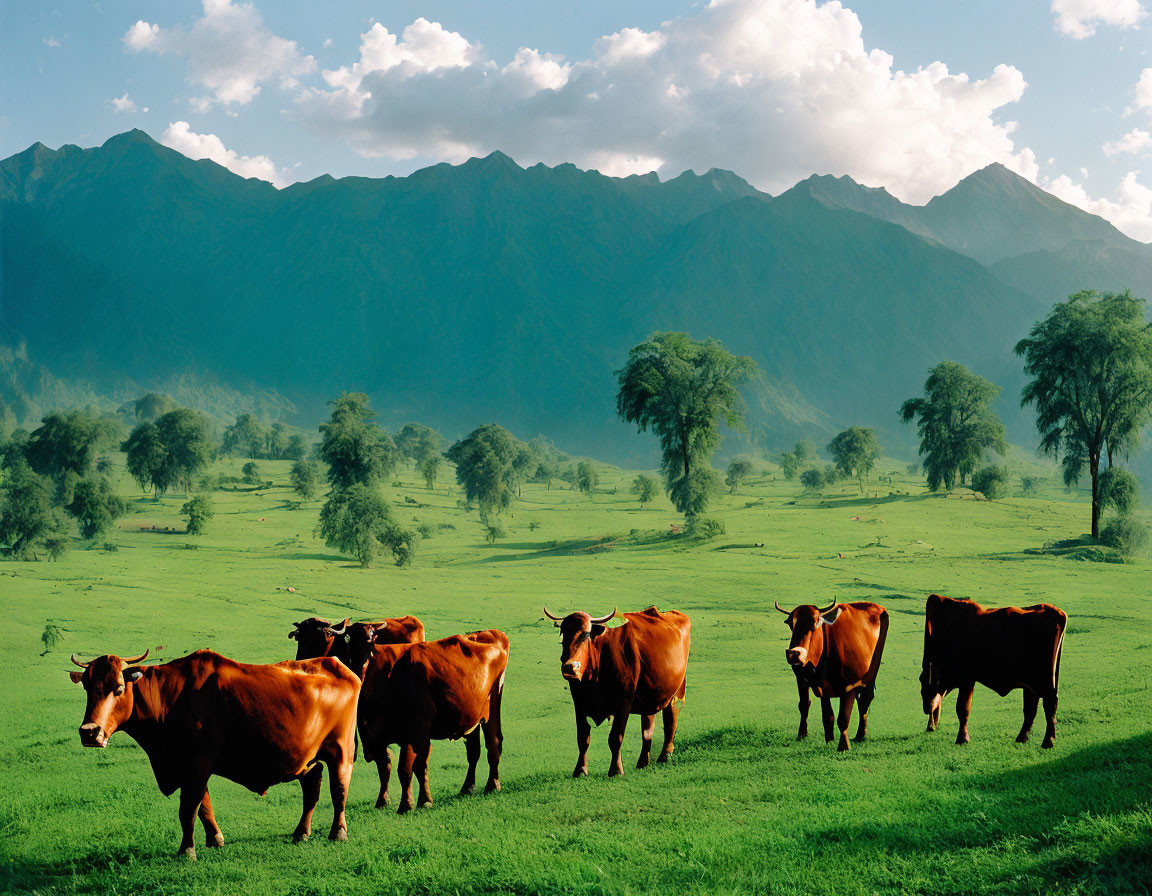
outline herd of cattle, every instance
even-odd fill
[[[105,747],[111,734],[123,729],[143,747],[164,795],[180,790],[181,854],[195,858],[194,823],[200,817],[209,847],[224,844],[208,791],[209,777],[219,775],[261,794],[274,784],[299,779],[303,790],[303,812],[293,838],[308,838],[326,764],[334,810],[330,839],[347,839],[345,805],[359,736],[366,761],[376,761],[381,782],[376,808],[386,806],[392,759],[389,745],[399,746],[400,813],[413,809],[411,785],[414,772],[419,786],[418,806],[432,805],[427,763],[432,740],[465,739],[468,768],[461,792],[473,792],[483,736],[489,768],[486,792],[500,790],[501,703],[509,650],[508,636],[495,629],[427,641],[421,620],[410,616],[374,623],[331,623],[315,617],[293,625],[298,658],[272,665],[245,665],[205,649],[161,665],[141,666],[148,653],[130,659],[108,654],[77,665],[70,678],[84,687],[88,701],[80,735],[83,746]],[[685,691],[691,622],[686,614],[649,609],[621,615],[624,625],[606,627],[617,611],[597,619],[582,611],[558,617],[544,609],[561,633],[561,672],[570,688],[575,710],[579,755],[573,776],[586,775],[591,726],[611,717],[609,776],[623,773],[620,752],[629,715],[640,715],[643,737],[638,769],[649,765],[656,714],[663,714],[664,740],[657,762],[669,760]],[[957,689],[958,743],[965,743],[974,685],[978,682],[1002,695],[1023,688],[1024,722],[1016,741],[1026,742],[1041,699],[1047,720],[1043,748],[1054,743],[1060,658],[1067,616],[1052,604],[986,610],[977,603],[934,595],[927,598],[921,688],[929,732],[937,728],[942,697]],[[824,608],[806,605],[784,612],[792,636],[785,654],[799,689],[799,739],[806,737],[811,691],[820,699],[826,742],[833,740],[832,698],[839,697],[839,750],[849,750],[847,733],[855,701],[861,715],[855,740],[863,741],[888,627],[888,612],[875,602],[834,603]]]

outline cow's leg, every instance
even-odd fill
[[[608,777],[623,776],[623,769],[621,755],[621,750],[629,716],[629,706],[622,706],[613,715],[612,725],[609,737],[609,745],[611,753],[611,760]]]
[[[862,742],[866,739],[868,711],[875,695],[875,684],[857,689],[856,695],[857,705],[860,717],[857,732],[854,738],[855,742]]]
[[[957,698],[956,710],[959,723],[959,727],[956,744],[967,744],[970,739],[967,727],[972,704],[974,683],[965,683],[959,687]]]
[[[215,818],[208,790],[205,789],[204,796],[198,811],[198,815],[205,832],[207,847],[222,847],[224,843],[224,838]]]
[[[377,800],[374,808],[381,809],[387,806],[389,795],[388,791],[392,765],[392,754],[390,748],[386,747],[377,762],[378,772],[380,783],[380,788]]]
[[[341,761],[331,760],[328,764],[330,779],[330,791],[333,804],[333,821],[329,836],[330,840],[347,841],[347,824],[345,810],[353,766],[352,758],[342,757]]]
[[[637,764],[637,769],[641,769],[645,768],[649,765],[653,734],[655,726],[656,714],[649,715],[641,715],[642,735],[642,742],[640,754]]]
[[[674,740],[678,724],[678,718],[680,710],[680,703],[674,699],[670,705],[663,710],[663,722],[665,738],[663,747],[657,759],[657,763],[666,763],[669,759],[674,750]]]
[[[800,720],[797,737],[797,740],[804,740],[808,735],[808,715],[811,704],[810,691],[809,687],[797,677],[797,685],[799,697],[798,707],[800,715]]]
[[[499,694],[493,700],[490,709],[490,718],[482,724],[489,767],[489,777],[485,787],[485,793],[499,792],[501,788],[499,776],[499,765],[502,754],[502,745],[503,741]]]
[[[821,697],[821,711],[826,743],[832,742],[834,735],[834,726],[835,718],[830,697]]]
[[[1031,729],[1038,709],[1039,697],[1040,696],[1026,687],[1023,690],[1023,722],[1022,727],[1016,739],[1016,743],[1024,743],[1028,742]]]
[[[481,754],[481,733],[479,725],[465,736],[466,753],[468,766],[465,780],[460,791],[461,795],[468,795],[474,792],[477,765]]]
[[[191,860],[196,860],[196,853],[193,839],[196,818],[207,790],[207,776],[197,776],[181,786],[178,816],[181,827],[182,837],[178,855],[185,856]]]
[[[318,762],[299,778],[302,787],[303,805],[302,816],[293,834],[294,841],[299,842],[309,837],[311,833],[311,824],[313,813],[318,802],[323,778],[323,765]]]
[[[430,756],[431,740],[426,738],[423,743],[417,748],[414,767],[419,791],[418,796],[417,807],[431,806],[433,801],[429,786],[428,771],[428,765]]]
[[[577,713],[576,722],[576,729],[578,748],[578,760],[572,777],[588,776],[587,762],[587,755],[590,743],[591,727],[586,717]]]
[[[401,793],[400,804],[398,808],[398,814],[404,814],[414,808],[411,791],[411,782],[414,764],[416,756],[415,751],[411,744],[401,744],[398,768],[398,776],[401,787]]]
[[[850,748],[847,732],[850,723],[855,697],[854,693],[850,692],[840,698],[839,714],[837,720],[837,726],[840,733],[838,747],[838,751],[848,751]]]
[[[1050,694],[1046,694],[1043,698],[1043,702],[1046,719],[1046,727],[1045,736],[1041,746],[1046,749],[1053,747],[1056,736],[1055,726],[1058,703],[1058,694],[1054,691]]]

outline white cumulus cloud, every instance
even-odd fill
[[[133,114],[141,110],[136,102],[131,99],[126,92],[122,97],[113,98],[109,101],[114,111],[121,114]],[[142,111],[147,112],[149,108],[145,107]]]
[[[1119,140],[1106,142],[1103,146],[1103,153],[1110,158],[1123,154],[1143,155],[1152,150],[1152,133],[1137,128],[1125,134]]]
[[[1152,112],[1152,67],[1141,70],[1141,75],[1134,89],[1134,109]]]
[[[1112,198],[1092,198],[1083,184],[1073,182],[1067,175],[1062,175],[1044,184],[1047,190],[1061,199],[1108,220],[1128,236],[1144,242],[1152,242],[1152,189],[1138,181],[1139,171],[1130,171],[1125,175]]]
[[[895,69],[890,54],[864,46],[859,17],[839,3],[808,0],[713,0],[705,8],[646,32],[632,27],[598,39],[585,59],[571,61],[525,46],[504,66],[487,57],[478,45],[434,22],[419,18],[397,37],[378,23],[362,35],[359,60],[322,73],[328,88],[303,89],[296,95],[295,114],[318,132],[342,137],[364,156],[399,159],[432,157],[458,161],[500,148],[524,163],[570,161],[616,175],[657,169],[664,175],[716,167],[730,168],[773,193],[816,171],[850,175],[862,183],[885,186],[905,200],[922,202],[978,168],[996,160],[1035,181],[1038,167],[1032,150],[1014,146],[1014,122],[1002,120],[1003,109],[1021,98],[1027,82],[1017,68],[1001,64],[981,79],[951,71],[941,61],[910,72]]]
[[[1055,27],[1061,33],[1076,39],[1083,39],[1094,35],[1098,25],[1126,28],[1135,27],[1148,14],[1140,0],[1052,0],[1051,11],[1055,16]]]
[[[280,171],[267,155],[248,156],[240,155],[234,150],[227,149],[221,139],[214,134],[200,134],[192,131],[188,122],[179,121],[170,123],[160,138],[160,142],[192,159],[209,159],[243,177],[265,180],[278,187],[284,186]]]
[[[188,29],[180,27],[166,28],[140,20],[135,23],[123,37],[124,44],[133,51],[177,55],[187,58],[189,80],[208,89],[210,95],[192,100],[195,111],[205,111],[215,103],[228,107],[247,105],[259,94],[264,83],[275,82],[285,89],[298,88],[298,77],[316,70],[313,56],[302,54],[295,41],[281,38],[270,31],[253,5],[222,0],[203,0],[203,16]]]

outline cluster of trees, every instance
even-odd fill
[[[103,535],[125,511],[124,503],[115,493],[108,475],[112,467],[105,453],[116,448],[122,429],[116,418],[99,417],[87,409],[46,415],[31,434],[17,430],[0,448],[0,544],[14,558],[58,557],[66,550],[73,521],[82,539],[95,539]]]
[[[220,450],[223,455],[247,457],[252,460],[260,459],[283,460],[302,460],[308,451],[308,443],[302,433],[289,434],[287,427],[281,423],[276,423],[267,429],[252,414],[246,413],[237,416],[234,423],[224,430]]]

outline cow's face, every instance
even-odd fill
[[[326,620],[314,617],[294,624],[294,630],[288,633],[288,637],[297,641],[297,653],[296,660],[301,660],[332,655],[337,638],[346,639],[346,631],[349,619],[335,626]]]
[[[83,669],[70,672],[71,681],[83,685],[87,698],[86,712],[79,732],[82,744],[87,747],[106,747],[109,738],[131,716],[133,708],[133,683],[143,675],[143,668],[132,665],[145,657],[129,660],[113,655],[105,655],[85,664]]]
[[[933,727],[933,721],[938,720],[941,704],[946,692],[934,674],[934,668],[932,662],[925,662],[920,677],[921,691],[924,713],[930,717],[930,728]]]
[[[349,666],[352,671],[363,678],[367,664],[372,656],[376,641],[376,634],[374,626],[364,623],[349,624],[343,637],[348,638]]]
[[[590,667],[589,658],[593,639],[605,630],[604,625],[594,624],[590,615],[583,612],[577,612],[565,617],[559,624],[561,639],[561,675],[568,680],[580,680]]]
[[[812,605],[804,605],[796,608],[787,614],[786,623],[792,632],[789,646],[785,652],[787,662],[795,670],[803,672],[811,671],[818,666],[823,655],[824,645],[824,626],[834,623],[840,612],[839,607],[834,604],[824,610]]]

